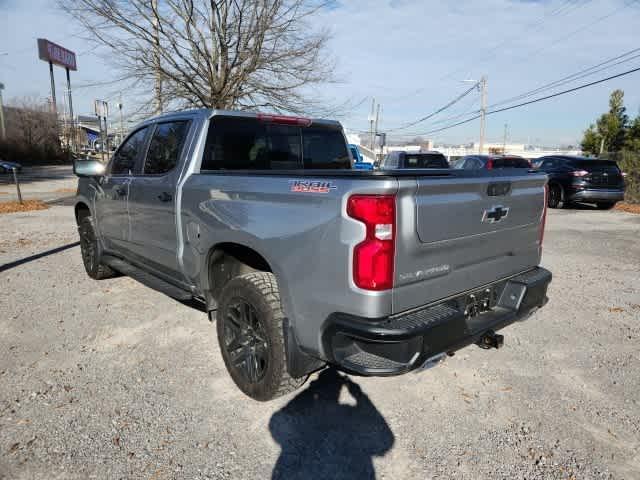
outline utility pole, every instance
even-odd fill
[[[123,143],[122,142],[124,138],[124,132],[123,111],[122,96],[120,93],[120,101],[118,104],[119,113],[120,119],[120,139],[119,143]]]
[[[374,122],[375,100],[375,96],[372,100],[371,110],[368,118],[370,126],[369,139],[369,147],[373,152],[374,134]]]
[[[508,125],[506,122],[504,125],[503,145],[503,155],[507,154],[506,153],[507,132]]]
[[[2,91],[4,88],[4,84],[0,82],[0,139],[5,140],[6,138],[6,134],[4,118],[3,105]]]
[[[485,138],[486,120],[486,112],[487,90],[487,78],[484,74],[477,85],[480,90],[481,98],[480,121],[480,131],[479,150],[479,154],[482,154],[483,152]]]
[[[374,132],[374,139],[378,139],[378,128],[380,113],[381,107],[380,103],[378,103],[375,117]],[[382,146],[380,146],[380,152],[382,155]],[[374,151],[373,148],[372,146],[372,150]]]
[[[155,79],[156,115],[163,113],[162,85],[162,80],[160,70],[160,43],[159,34],[158,11],[158,0],[152,0],[153,20],[154,50],[153,55],[155,74]]]

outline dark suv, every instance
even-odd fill
[[[561,208],[573,202],[595,203],[599,209],[610,209],[619,201],[624,200],[624,182],[623,175],[615,161],[573,156],[548,156],[537,159],[538,170],[543,171],[549,175],[549,185],[548,206],[552,208]]]
[[[449,168],[449,164],[445,156],[439,152],[416,152],[395,151],[388,153],[379,166],[380,169],[413,169],[436,168]]]

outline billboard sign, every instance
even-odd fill
[[[108,104],[106,101],[97,99],[95,100],[94,101],[94,107],[96,116],[106,118],[108,115]]]
[[[45,39],[37,39],[39,57],[40,59],[69,69],[69,70],[77,71],[76,55],[75,53]]]

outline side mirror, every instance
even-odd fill
[[[80,177],[99,177],[104,175],[106,170],[106,166],[99,161],[95,160],[75,160],[73,164],[73,168],[74,174]]]

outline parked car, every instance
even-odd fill
[[[372,170],[374,169],[374,165],[372,163],[366,162],[356,162],[353,164],[353,168],[357,170]]]
[[[353,374],[376,376],[395,375],[428,365],[471,343],[498,348],[504,339],[494,331],[525,318],[547,302],[546,292],[552,274],[539,266],[546,210],[545,199],[546,174],[524,171],[502,179],[461,170],[353,171],[341,125],[334,121],[212,110],[197,110],[162,115],[135,126],[106,167],[98,161],[75,162],[74,171],[80,178],[75,214],[79,229],[82,258],[87,274],[94,279],[108,278],[117,270],[180,300],[199,300],[216,324],[221,354],[232,379],[243,392],[256,400],[269,400],[300,387],[310,373],[330,364]]]
[[[349,144],[348,146],[352,156],[354,159],[356,163],[363,163],[364,159],[359,149],[358,145],[354,144]]]
[[[559,155],[540,157],[538,171],[544,172],[549,175],[549,185],[548,206],[552,208],[563,208],[574,202],[594,203],[600,209],[612,209],[617,202],[624,199],[624,176],[615,161],[584,157]]]
[[[378,167],[382,170],[397,169],[414,169],[437,168],[449,168],[448,162],[445,156],[439,152],[415,152],[393,151],[386,155]]]
[[[458,162],[456,164],[456,169],[476,170],[481,169],[485,169],[489,170],[493,169],[512,168],[532,168],[531,162],[523,157],[512,155],[469,155],[464,157]]]
[[[353,168],[357,170],[373,170],[373,164],[365,161],[363,156],[360,151],[358,145],[354,144],[349,144],[348,147],[354,160]]]
[[[1,160],[0,161],[0,172],[7,173],[11,173],[14,168],[17,172],[21,172],[22,168],[22,167],[19,163]]]

